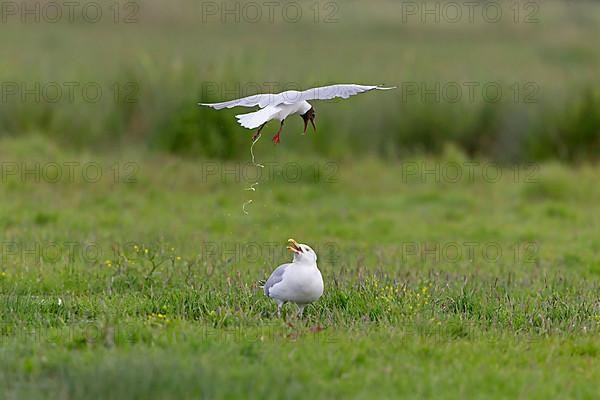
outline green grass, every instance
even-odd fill
[[[38,136],[29,139],[1,140],[0,152],[3,162],[99,163],[106,174],[95,184],[82,179],[33,182],[31,177],[3,176],[0,217],[4,232],[0,273],[0,356],[0,397],[7,398],[283,398],[398,398],[430,397],[443,398],[596,398],[598,394],[600,340],[600,267],[598,167],[592,166],[566,167],[559,164],[541,164],[536,170],[521,168],[516,182],[513,167],[502,167],[504,177],[494,184],[477,167],[472,179],[454,183],[406,176],[408,165],[444,166],[469,161],[456,150],[448,149],[443,157],[406,160],[401,164],[371,160],[339,162],[333,181],[324,173],[292,183],[284,176],[261,180],[256,192],[243,191],[249,183],[213,176],[203,179],[209,161],[193,161],[129,150],[117,155],[93,155],[65,150]],[[287,322],[275,317],[275,305],[262,294],[257,282],[290,257],[284,250],[288,236],[316,247],[326,286],[324,297],[306,310],[306,320],[296,321],[292,305],[286,308]],[[413,244],[429,249],[468,242],[499,245],[504,254],[494,261],[482,254],[439,257],[411,251]],[[297,162],[306,172],[329,161],[322,159],[301,160],[264,141],[255,149],[259,162]],[[106,166],[136,162],[136,183],[116,182]],[[94,243],[103,255],[84,257],[80,249]],[[78,243],[72,259],[65,243]],[[253,198],[245,216],[241,204]]]

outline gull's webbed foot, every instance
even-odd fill
[[[273,136],[272,140],[274,144],[276,144],[280,143],[280,135],[282,131],[284,123],[284,120],[282,120],[280,126],[279,130],[278,131],[275,136]]]

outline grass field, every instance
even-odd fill
[[[368,160],[331,165],[319,159],[301,161],[267,145],[256,150],[260,162],[273,162],[273,176],[264,175],[255,192],[244,191],[250,182],[230,171],[243,170],[245,164],[196,161],[135,152],[108,157],[64,151],[41,137],[2,140],[0,147],[4,162],[0,218],[4,233],[0,278],[2,329],[0,383],[2,398],[170,398],[175,397],[332,398],[352,397],[365,398],[431,397],[442,398],[593,398],[598,397],[600,304],[599,213],[598,168],[593,166],[567,167],[557,164],[499,167],[504,173],[499,181],[482,160],[469,177],[456,181],[447,166],[469,163],[458,151],[448,148],[444,157],[391,163]],[[288,236],[315,246],[326,285],[325,297],[307,309],[305,321],[295,320],[293,306],[286,309],[288,322],[275,318],[275,305],[265,298],[257,284],[277,265],[290,259],[283,249]],[[40,163],[40,176],[6,173],[10,160],[17,160],[35,171],[34,160]],[[50,162],[73,165],[73,180],[51,173]],[[136,165],[134,175],[113,175],[115,161],[123,172],[128,162]],[[95,183],[97,173],[79,171],[94,161],[105,174]],[[283,168],[294,161],[303,173],[303,179]],[[439,169],[441,176],[413,174],[415,165],[421,171]],[[253,198],[244,215],[241,204]]]
[[[405,5],[426,7],[425,3],[389,1],[289,2],[303,10],[303,17],[292,23],[278,8],[271,23],[265,13],[258,22],[206,12],[206,7],[223,7],[224,1],[81,1],[71,22],[65,9],[59,22],[19,15],[19,1],[0,4],[0,203],[0,399],[335,398],[439,398],[600,399],[600,78],[600,3],[595,1],[487,2],[504,10],[501,21],[490,23],[479,11],[469,23],[466,9],[458,23],[408,13]],[[398,85],[398,90],[315,104],[318,132],[301,136],[301,118],[288,121],[279,147],[268,141],[277,124],[268,125],[254,150],[263,170],[249,163],[249,132],[235,124],[239,109],[219,111],[196,106],[197,101],[220,101],[264,91],[347,82]],[[291,257],[285,249],[289,237],[314,247],[325,282],[325,296],[305,310],[305,320],[296,319],[294,306],[285,306],[285,319],[276,318],[276,305],[263,295],[259,282]],[[465,84],[499,86],[504,94],[496,101],[477,89],[471,102]],[[103,17],[92,23],[79,12],[86,3],[102,7]],[[86,85],[102,90],[99,100],[82,90]],[[28,1],[30,7],[70,2]],[[443,87],[462,88],[460,101]],[[457,2],[427,1],[429,9]],[[238,1],[237,6],[266,2]]]

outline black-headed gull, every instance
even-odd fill
[[[295,254],[291,263],[281,265],[275,269],[266,282],[264,286],[264,291],[265,295],[275,300],[278,307],[278,316],[280,316],[282,306],[287,302],[292,302],[297,304],[298,308],[298,315],[302,318],[303,311],[307,304],[309,304],[319,299],[323,293],[324,287],[322,276],[317,266],[317,254],[307,245],[297,243],[293,238],[287,241],[292,245],[286,247]]]
[[[309,89],[304,91],[291,90],[275,94],[258,94],[230,101],[218,103],[199,103],[199,105],[211,107],[218,110],[225,108],[241,107],[253,107],[257,106],[261,109],[251,113],[236,115],[239,125],[249,129],[259,128],[253,137],[253,141],[259,137],[263,128],[268,121],[275,120],[280,120],[280,128],[272,140],[276,144],[280,142],[280,136],[285,119],[289,116],[295,114],[300,114],[304,121],[304,132],[305,134],[309,120],[316,132],[314,121],[315,117],[314,107],[309,104],[307,100],[328,100],[339,97],[345,99],[357,94],[373,90],[383,90],[396,89],[393,87],[371,86],[352,84],[338,84]]]

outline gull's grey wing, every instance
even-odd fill
[[[276,284],[282,281],[284,272],[285,272],[288,267],[292,265],[291,263],[289,263],[281,265],[274,270],[266,282],[264,286],[264,291],[265,295],[270,297],[269,294],[269,290]]]
[[[307,100],[327,100],[339,97],[345,99],[357,94],[367,92],[373,90],[389,90],[397,88],[395,87],[369,86],[365,85],[347,84],[338,84],[336,85],[332,85],[309,89],[301,92],[295,99],[295,101]]]
[[[277,94],[259,94],[253,95],[238,99],[229,101],[217,103],[198,103],[198,105],[211,107],[217,110],[225,108],[231,108],[240,106],[245,107],[253,107],[257,106],[263,108],[269,105],[282,103],[281,98],[282,93]]]

